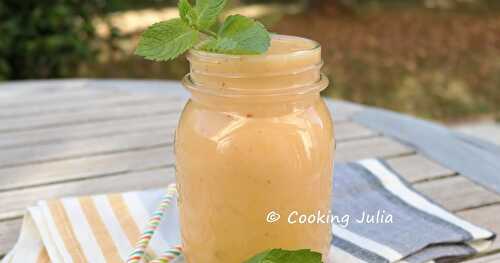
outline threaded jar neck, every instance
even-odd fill
[[[323,63],[321,57],[321,47],[317,42],[307,39],[293,36],[273,35],[270,49],[264,55],[231,55],[211,53],[193,49],[188,54],[188,59],[190,63],[190,73],[184,78],[184,84],[191,92],[216,96],[229,97],[268,96],[293,96],[321,91],[328,86],[328,79],[320,74]]]

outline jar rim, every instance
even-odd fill
[[[318,93],[326,89],[329,85],[329,79],[321,72],[319,80],[313,83],[304,85],[300,85],[292,86],[287,88],[265,89],[246,89],[232,88],[218,89],[202,88],[194,83],[190,75],[192,74],[187,74],[182,80],[182,84],[191,92],[197,92],[202,94],[216,96],[234,98],[239,98],[252,96],[253,97],[257,96],[264,97],[280,96],[295,95],[301,95],[308,94],[314,92]]]
[[[201,50],[194,48],[189,50],[187,56],[188,61],[194,58],[200,60],[207,61],[219,59],[223,59],[227,61],[238,61],[242,59],[259,60],[266,60],[286,57],[303,56],[309,53],[316,52],[321,49],[321,44],[314,40],[297,36],[286,35],[276,34],[272,34],[273,40],[281,41],[294,40],[299,40],[305,43],[309,43],[311,45],[305,48],[281,53],[277,53],[257,55],[238,55],[218,53],[210,52]]]

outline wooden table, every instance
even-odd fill
[[[146,189],[168,184],[174,177],[172,144],[175,126],[186,97],[179,84],[175,82],[66,80],[56,81],[14,82],[0,85],[0,255],[11,249],[17,238],[25,208],[40,199],[49,199],[72,195],[84,195],[111,192]],[[359,105],[336,101],[333,108],[337,134],[337,160],[344,161],[373,157],[382,157],[420,191],[449,210],[475,223],[500,233],[500,196],[487,190],[455,172],[441,166],[406,146],[350,121],[352,115],[364,108]],[[484,256],[467,262],[500,262],[500,243],[498,239]]]

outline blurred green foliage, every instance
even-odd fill
[[[104,18],[106,14],[118,11],[131,10],[145,8],[156,8],[175,5],[178,0],[87,0],[83,1],[69,0],[0,0],[0,80],[46,78],[73,77],[79,75],[78,71],[82,65],[95,63],[99,51],[103,51],[103,45],[96,33],[93,20],[99,17]],[[108,41],[108,44],[114,45]]]
[[[81,63],[89,62],[96,58],[97,50],[94,46],[94,41],[97,37],[92,21],[95,15],[105,11],[104,1],[96,0],[77,1],[73,0],[49,0],[45,1],[31,0],[1,0],[0,5],[0,65],[0,79],[48,78],[73,76]]]

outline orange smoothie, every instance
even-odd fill
[[[293,212],[309,215],[320,212],[326,215],[331,209],[332,174],[334,143],[332,122],[328,111],[319,94],[328,85],[328,81],[320,72],[322,64],[320,47],[316,42],[298,37],[274,35],[269,51],[265,55],[237,56],[209,53],[192,49],[188,56],[191,66],[190,74],[184,79],[184,84],[192,95],[183,112],[176,133],[175,152],[183,249],[187,263],[239,263],[264,250],[278,248],[293,250],[305,248],[320,252],[326,257],[331,238],[330,224],[313,224],[288,223],[288,216]],[[272,210],[282,216],[277,222],[268,222],[267,216]]]

